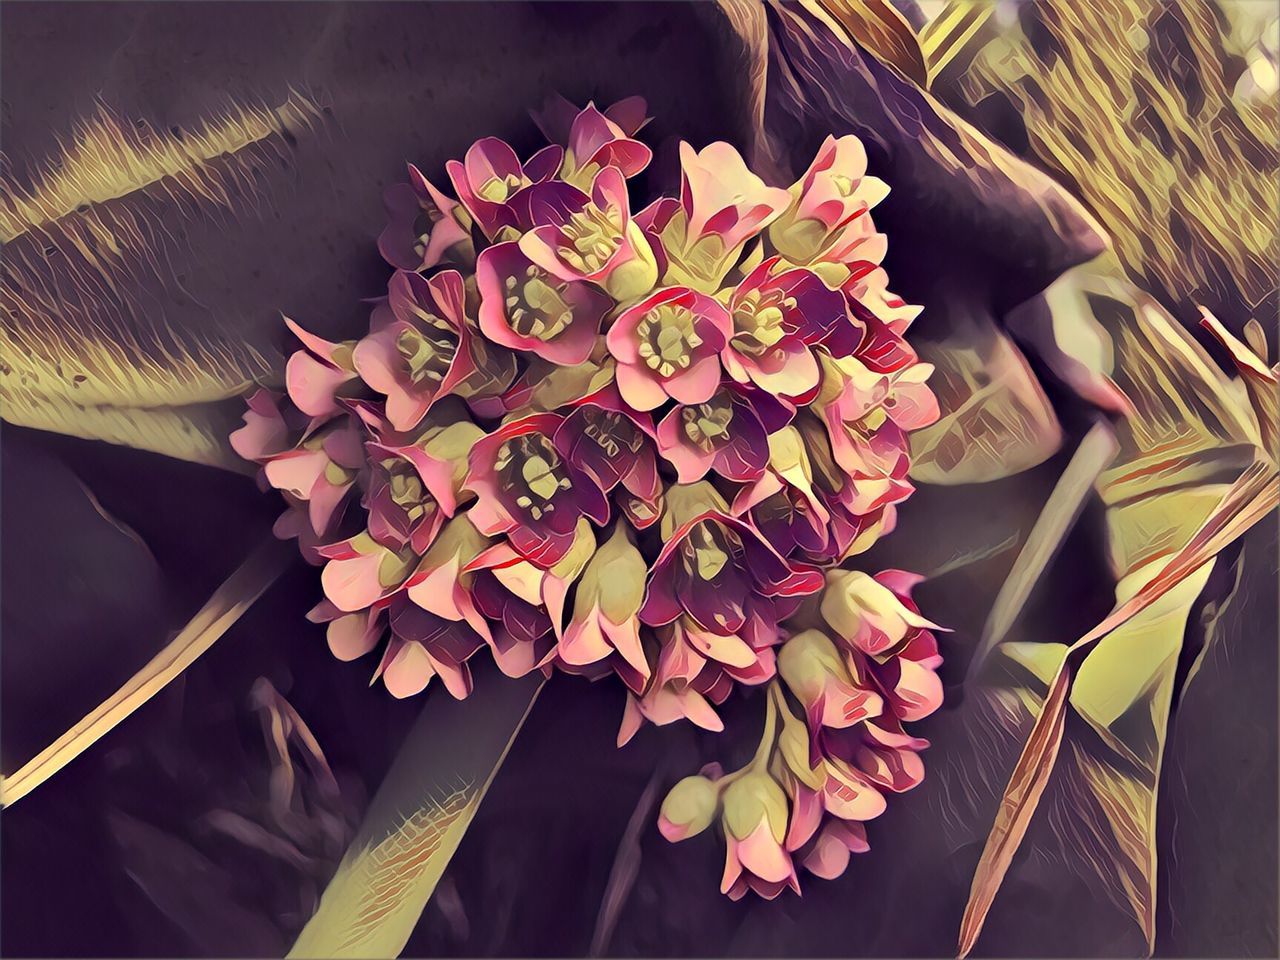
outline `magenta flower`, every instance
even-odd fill
[[[657,439],[650,416],[630,410],[623,402],[615,387],[610,386],[572,405],[553,438],[556,448],[569,462],[588,473],[607,494],[620,485],[634,497],[656,509],[661,490],[655,447]]]
[[[387,304],[393,317],[361,340],[354,349],[354,367],[373,390],[386,396],[386,416],[392,427],[400,431],[414,430],[436,400],[455,391],[476,372],[465,316],[465,292],[462,277],[456,270],[446,270],[427,280],[415,273],[398,270],[389,283]]]
[[[558,365],[573,366],[584,363],[595,348],[603,318],[613,305],[613,300],[590,283],[560,277],[533,263],[514,242],[496,244],[486,249],[477,261],[477,282],[481,297],[479,320],[481,332],[491,341],[514,350],[528,352]]]
[[[701,479],[712,470],[728,479],[739,481],[755,480],[762,476],[769,457],[768,437],[771,433],[786,426],[794,414],[794,407],[765,392],[726,384],[721,386],[703,403],[675,406],[658,425],[657,434],[658,448],[663,457],[675,466],[681,483],[691,483]]]
[[[726,371],[738,384],[751,382],[773,394],[793,398],[803,397],[817,387],[821,371],[810,347],[821,343],[837,357],[853,352],[859,341],[859,332],[851,320],[842,291],[830,289],[814,272],[801,268],[784,269],[776,256],[758,265],[734,291],[728,305],[734,330],[721,356]]]
[[[637,215],[637,221],[655,241],[655,252],[659,252],[664,284],[682,284],[703,292],[714,292],[741,254],[743,246],[788,207],[790,196],[784,189],[770,187],[748,169],[738,152],[726,142],[712,143],[699,152],[683,141],[680,146],[682,183],[679,201],[669,198],[660,199]]]
[[[532,228],[519,239],[519,247],[528,259],[553,275],[565,281],[589,281],[599,285],[616,301],[631,300],[651,291],[657,279],[657,265],[648,241],[640,227],[632,222],[624,174],[618,168],[610,166],[600,171],[590,186],[590,194],[566,187],[556,197],[557,202],[531,205]],[[530,201],[548,191],[530,192]]]
[[[650,148],[632,137],[646,122],[646,104],[642,97],[633,97],[622,100],[601,112],[592,102],[580,110],[562,97],[554,97],[533,117],[549,141],[567,146],[559,178],[586,191],[598,172],[607,167],[617,168],[626,178],[634,177],[647,166],[653,156]]]
[[[411,697],[425,689],[432,678],[437,676],[451,695],[460,700],[468,697],[474,684],[467,661],[486,645],[483,638],[466,621],[452,621],[424,609],[410,600],[407,594],[401,593],[392,598],[388,610],[391,635],[374,677],[380,676],[390,695],[399,698]]]
[[[427,180],[414,164],[407,164],[409,182],[390,185],[384,193],[384,202],[388,215],[388,223],[378,239],[378,248],[384,259],[395,268],[416,272],[429,269],[445,262],[468,266],[474,263],[475,252],[471,237],[471,217],[458,202],[446,196]]]
[[[885,809],[885,796],[920,783],[925,742],[902,729],[942,701],[936,630],[909,599],[915,578],[893,570],[871,576],[841,566],[894,527],[898,506],[911,493],[909,433],[939,416],[923,364],[904,337],[918,310],[888,291],[886,245],[869,212],[884,193],[855,137],[828,138],[802,179],[787,190],[767,184],[727,143],[680,147],[681,190],[631,212],[653,151],[637,138],[647,110],[640,98],[580,109],[559,97],[534,116],[553,144],[524,161],[502,139],[484,138],[446,166],[456,201],[409,165],[408,180],[385,191],[388,220],[377,247],[395,270],[359,341],[329,342],[287,322],[302,344],[285,365],[286,396],[254,392],[231,446],[260,467],[260,485],[279,489],[286,508],[272,529],[319,567],[324,599],[310,613],[340,660],[375,655],[375,676],[395,698],[441,686],[460,700],[473,690],[471,658],[484,653],[509,677],[560,671],[594,680],[617,677],[625,706],[617,740],[621,746],[644,725],[687,721],[712,732],[725,729],[719,708],[740,685],[762,688],[761,740],[747,766],[726,775],[716,763],[675,785],[658,820],[664,837],[681,841],[718,823],[727,847],[722,889],[733,898],[799,889],[798,870],[835,877],[868,842],[863,823]]]
[[[518,554],[540,566],[549,567],[565,555],[573,543],[578,520],[585,516],[601,526],[608,521],[610,507],[603,491],[589,474],[563,459],[552,440],[565,418],[556,414],[537,414],[507,423],[473,446],[468,459],[469,467],[466,487],[477,494],[478,500],[468,513],[477,528],[488,536],[506,534]]]
[[[866,175],[866,151],[856,136],[847,135],[839,138],[827,137],[807,171],[790,190],[791,204],[769,227],[769,238],[775,249],[793,264],[805,265],[817,262],[844,263],[853,257],[859,246],[867,242],[875,233],[868,211],[887,195],[888,187],[883,181]]]
[[[670,398],[685,404],[703,403],[711,398],[720,382],[720,353],[731,332],[730,318],[724,307],[711,297],[684,287],[672,287],[655,293],[622,313],[610,328],[606,337],[607,348],[617,361],[617,384],[623,400],[639,412],[653,410]]]
[[[369,535],[381,545],[398,551],[409,545],[415,554],[424,554],[434,540],[446,518],[453,515],[452,464],[435,460],[419,448],[392,447],[370,442],[370,477],[366,500]]]
[[[639,615],[641,621],[652,626],[668,625],[685,613],[698,628],[720,636],[776,632],[777,621],[794,607],[795,599],[822,589],[821,575],[811,568],[792,565],[769,545],[753,527],[737,518],[711,510],[684,524],[667,540],[651,570],[645,602]]]
[[[495,239],[503,228],[516,228],[518,220],[512,201],[526,188],[550,180],[559,168],[563,157],[563,149],[556,145],[546,146],[522,165],[511,146],[498,138],[488,137],[478,141],[469,148],[462,162],[451,160],[447,162],[446,169],[460,201],[490,240]]]
[[[362,445],[365,437],[353,417],[347,415],[319,421],[305,418],[296,407],[269,391],[260,390],[250,397],[245,415],[245,425],[231,435],[231,443],[240,455],[262,465],[262,478],[266,484],[292,497],[305,512],[309,527],[318,538],[328,536],[340,521],[359,474],[366,464]],[[283,528],[291,537],[300,533],[290,520]]]
[[[935,423],[940,414],[936,398],[925,382],[933,368],[930,364],[917,363],[890,374],[878,374],[854,356],[839,359],[823,358],[823,383],[813,405],[826,425],[835,462],[844,470],[856,477],[905,477],[908,458],[907,432]]]

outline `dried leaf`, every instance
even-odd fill
[[[920,46],[914,31],[903,15],[888,0],[819,0],[823,7],[855,42],[922,88],[928,86],[928,72]]]
[[[368,810],[361,827],[323,895],[318,910],[303,929],[288,957],[395,957],[400,954],[531,708],[544,681],[539,673],[514,682],[491,671],[465,704],[436,696],[429,699]]]
[[[1190,311],[1203,302],[1235,327],[1254,313],[1274,313],[1276,292],[1273,246],[1280,202],[1275,131],[1280,114],[1280,99],[1273,95],[1241,101],[1234,96],[1240,56],[1225,35],[1221,5],[1207,0],[1095,0],[1045,0],[1017,5],[1015,15],[1001,18],[1000,5],[957,0],[923,39],[925,50],[965,65],[935,80],[934,90],[947,104],[1038,163],[1073,190],[1106,225],[1127,274],[1169,306]],[[966,32],[946,25],[961,20],[966,7],[995,8],[986,28]]]
[[[289,546],[271,537],[261,545],[214,593],[201,609],[170,643],[120,689],[44,750],[14,773],[0,780],[0,803],[6,808],[21,799],[73,760],[177,677],[220,638],[279,576],[291,555]]]
[[[1250,466],[1236,481],[1214,511],[1184,547],[1159,566],[1153,577],[1088,633],[1072,644],[1049,686],[1048,695],[1007,786],[975,874],[960,929],[959,956],[967,956],[980,934],[985,918],[1052,773],[1062,740],[1066,705],[1075,675],[1086,657],[1101,640],[1174,589],[1280,504],[1280,476],[1273,465],[1259,462]]]

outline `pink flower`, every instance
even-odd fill
[[[267,390],[259,390],[249,398],[243,427],[231,434],[231,444],[239,454],[262,465],[261,479],[268,485],[293,497],[317,539],[327,537],[340,521],[365,460],[362,444],[364,436],[353,417],[346,415],[326,420],[308,419],[291,404]],[[292,520],[281,526],[282,539],[300,535],[301,531]]]
[[[722,794],[724,812],[722,818],[726,841],[726,864],[720,890],[734,900],[741,899],[749,889],[768,900],[774,899],[787,886],[799,894],[799,885],[790,855],[784,845],[788,822],[788,801],[782,787],[765,771],[753,769],[727,785]]]
[[[849,315],[842,292],[828,288],[816,274],[804,268],[781,269],[779,257],[762,262],[734,291],[728,304],[734,330],[721,356],[725,369],[738,384],[752,382],[773,394],[793,398],[803,397],[818,386],[820,372],[810,346],[822,343],[838,356],[853,352],[862,334]]]
[[[646,123],[646,104],[642,97],[633,97],[622,100],[602,112],[592,103],[580,110],[562,97],[554,97],[533,117],[549,141],[566,145],[566,151],[560,173],[561,179],[582,189],[588,189],[596,174],[606,167],[615,167],[627,178],[635,176],[647,166],[653,156],[649,147],[631,137]]]
[[[358,385],[358,377],[353,361],[353,342],[334,343],[306,331],[286,316],[285,323],[305,347],[291,354],[286,364],[285,381],[288,395],[299,410],[314,418],[332,417],[339,412],[338,397],[353,381]]]
[[[815,738],[822,728],[844,729],[879,715],[883,709],[883,700],[870,686],[854,677],[834,643],[820,630],[806,630],[788,639],[778,652],[778,670],[789,688],[806,710],[807,725]]]
[[[602,526],[609,518],[609,502],[595,480],[587,473],[565,460],[551,440],[565,419],[557,414],[537,414],[507,423],[474,445],[468,458],[469,468],[466,487],[477,494],[478,500],[468,513],[479,530],[489,536],[506,533],[517,553],[539,566],[548,567],[562,558],[572,545],[579,517],[587,517]]]
[[[413,164],[408,164],[409,182],[390,185],[383,194],[389,221],[378,239],[378,248],[384,259],[395,268],[417,272],[434,267],[443,262],[451,262],[466,266],[474,262],[475,252],[470,233],[471,218],[458,202],[446,196],[427,180]]]
[[[790,190],[791,202],[786,211],[771,224],[768,239],[789,262],[802,265],[818,262],[845,263],[855,255],[860,245],[883,243],[872,239],[876,235],[868,211],[887,195],[888,189],[882,180],[866,175],[866,151],[855,136],[847,135],[837,139],[830,136],[823,143],[808,170]]]
[[[450,269],[427,279],[413,273],[398,270],[388,285],[388,307],[394,319],[379,326],[357,344],[354,353],[355,368],[372,389],[386,396],[386,416],[394,429],[405,432],[416,427],[437,399],[456,391],[476,370],[465,320],[465,294],[462,276]]]
[[[768,458],[768,438],[771,433],[784,427],[794,415],[794,408],[764,391],[747,389],[728,384],[720,386],[704,403],[675,406],[661,421],[657,430],[658,448],[663,457],[675,466],[681,483],[691,483],[701,479],[712,469],[725,478],[738,481],[749,481],[762,477]]]
[[[550,180],[559,168],[563,155],[563,148],[554,145],[543,148],[522,165],[511,146],[498,138],[488,137],[477,141],[468,150],[462,162],[451,160],[447,162],[446,169],[460,200],[488,238],[495,239],[503,227],[517,228],[518,220],[513,201],[526,188]]]
[[[327,599],[341,612],[350,613],[384,602],[404,587],[420,558],[408,548],[393,550],[377,542],[365,531],[351,538],[320,547],[318,551],[328,561],[322,573],[321,582]]]
[[[388,609],[391,636],[375,676],[380,676],[389,693],[398,699],[413,696],[425,689],[432,678],[437,676],[455,699],[465,699],[472,691],[473,681],[467,660],[485,646],[485,640],[466,622],[450,620],[421,608],[402,592],[392,598]]]
[[[721,304],[709,296],[684,287],[674,287],[658,291],[621,314],[608,331],[606,343],[610,352],[618,361],[617,384],[623,399],[636,410],[647,411],[660,406],[669,398],[685,404],[703,403],[711,398],[720,382],[719,353],[727,341],[731,328],[729,315]]]
[[[638,613],[643,601],[647,568],[644,558],[627,534],[625,524],[619,523],[610,538],[601,545],[587,564],[577,588],[573,616],[558,644],[558,660],[571,667],[582,667],[607,661],[634,692],[642,691],[651,671],[641,644]]]
[[[477,265],[477,282],[481,297],[479,320],[481,332],[491,341],[514,350],[527,351],[558,365],[573,366],[586,362],[595,347],[602,320],[614,304],[611,298],[589,283],[557,276],[532,262],[515,242],[494,244],[480,255]]]
[[[934,369],[931,364],[916,363],[889,374],[876,373],[854,356],[838,359],[822,357],[823,381],[813,406],[826,425],[835,462],[844,470],[856,477],[905,477],[908,455],[907,433],[935,422],[940,416],[936,398],[925,382]]]
[[[796,427],[788,425],[768,435],[768,462],[761,475],[741,488],[734,500],[732,512],[737,516],[749,511],[752,520],[768,541],[786,557],[797,551],[813,554],[821,554],[828,543],[831,518],[819,488],[815,488],[815,478],[803,437]]]
[[[651,291],[657,279],[657,265],[648,242],[639,226],[632,222],[624,175],[618,168],[610,166],[600,171],[590,186],[590,194],[566,190],[559,203],[545,205],[544,212],[536,214],[534,226],[519,239],[520,250],[531,261],[554,276],[567,281],[590,281],[602,287],[617,301],[631,300]]]
[[[680,146],[682,185],[679,202],[669,198],[660,199],[637,215],[637,221],[655,241],[664,283],[686,285],[702,292],[713,293],[741,254],[744,245],[785,210],[791,199],[786,190],[771,187],[749,170],[735,148],[723,142],[712,143],[699,152],[683,141]]]

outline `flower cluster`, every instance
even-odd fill
[[[377,247],[395,271],[358,341],[329,342],[286,320],[300,347],[286,362],[284,394],[259,389],[231,443],[287,501],[276,529],[322,569],[323,600],[308,616],[327,625],[328,646],[343,661],[379,651],[375,674],[395,697],[417,694],[435,679],[458,699],[473,688],[469,659],[485,650],[508,676],[557,669],[594,679],[615,674],[627,689],[620,744],[644,724],[684,720],[720,731],[717,708],[737,685],[766,685],[775,737],[749,771],[683,782],[668,801],[662,827],[670,837],[687,835],[721,809],[731,854],[725,890],[773,894],[795,879],[791,855],[822,876],[839,873],[841,852],[864,847],[860,823],[877,812],[882,790],[904,789],[919,779],[918,741],[899,726],[937,706],[936,646],[906,595],[906,575],[867,576],[838,567],[894,527],[896,505],[909,495],[907,432],[933,422],[938,410],[904,332],[918,311],[889,293],[881,263],[887,246],[869,214],[888,189],[867,173],[864,148],[854,136],[827,139],[809,169],[790,189],[765,184],[729,144],[681,145],[679,191],[634,211],[628,182],[648,166],[652,151],[635,136],[646,120],[644,102],[633,98],[603,110],[554,103],[535,118],[552,144],[523,159],[501,139],[484,138],[446,166],[450,191],[431,183],[415,168],[384,196],[390,218]],[[829,631],[799,626],[819,608]]]

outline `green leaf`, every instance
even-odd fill
[[[317,912],[304,927],[288,957],[398,957],[403,948],[545,682],[539,673],[514,681],[489,671],[464,703],[435,694],[427,702],[367,812],[366,817],[322,897]]]

